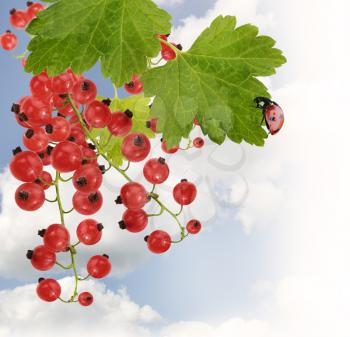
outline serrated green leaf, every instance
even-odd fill
[[[261,110],[257,109],[254,100],[257,96],[270,97],[266,87],[255,77],[260,76],[268,76],[275,73],[275,69],[286,62],[282,52],[274,47],[276,41],[266,36],[258,36],[258,30],[255,26],[247,25],[236,28],[236,18],[231,16],[224,17],[220,16],[198,38],[188,52],[178,52],[176,60],[168,62],[165,66],[151,69],[141,79],[144,83],[145,92],[146,96],[156,96],[152,109],[152,115],[160,120],[158,127],[170,146],[176,145],[184,137],[188,137],[194,117],[199,118],[204,132],[215,142],[222,143],[226,135],[233,141],[239,143],[243,140],[249,143],[261,146],[267,136],[266,131],[260,126],[262,117]]]
[[[170,15],[158,7],[150,0],[57,0],[44,11],[39,14],[37,19],[32,21],[26,31],[34,37],[29,44],[28,49],[31,53],[27,61],[26,70],[37,74],[46,68],[50,76],[64,72],[70,66],[75,73],[82,73],[90,68],[100,59],[103,76],[110,78],[118,86],[130,81],[132,74],[141,73],[147,68],[147,57],[155,57],[161,48],[159,42],[154,36],[159,33],[164,34],[171,32]]]

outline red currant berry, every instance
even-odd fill
[[[49,270],[50,269],[55,265],[56,261],[56,253],[51,250],[44,245],[39,245],[41,246],[37,246],[34,250],[29,250],[27,253],[27,258],[31,260],[31,263],[34,268],[38,270],[45,271]]]
[[[76,170],[73,176],[73,183],[75,188],[79,191],[85,193],[90,193],[96,191],[100,188],[103,179],[102,174],[100,170],[96,165],[92,164],[88,164],[82,166]]]
[[[82,79],[82,80],[77,81],[74,86],[72,92],[72,94],[75,100],[76,101],[81,104],[88,104],[92,102],[96,99],[97,93],[97,89],[95,83],[91,81],[86,79]]]
[[[148,217],[145,211],[141,209],[135,210],[131,210],[129,209],[124,212],[123,216],[123,220],[119,222],[120,228],[128,230],[129,232],[136,233],[143,231],[146,227],[148,223]]]
[[[194,125],[199,126],[199,122],[197,118],[194,118],[193,123]]]
[[[169,149],[167,148],[167,144],[165,140],[162,140],[161,149],[162,147],[163,152],[167,153],[168,154],[172,154],[176,153],[179,149],[179,145],[177,145]]]
[[[176,59],[177,55],[174,49],[172,48],[168,45],[164,43],[161,43],[162,47],[161,54],[164,60],[168,61]],[[176,45],[175,43],[171,43],[173,46],[180,50],[182,50],[182,46],[180,45]]]
[[[1,40],[0,40],[2,48],[7,51],[9,51],[15,49],[18,41],[16,35],[14,34],[10,31],[6,31],[1,37]]]
[[[51,86],[51,79],[50,79],[45,71],[44,71],[40,74],[32,77],[31,81],[30,82],[30,88],[32,95],[41,99],[46,100],[52,95]]]
[[[193,146],[196,148],[202,148],[204,145],[204,139],[200,137],[198,137],[194,139],[193,142]]]
[[[133,162],[139,162],[145,159],[148,155],[151,149],[150,141],[145,134],[139,133],[133,133],[124,138],[121,149],[123,155],[128,161]]]
[[[193,219],[194,220],[191,220],[187,223],[186,228],[189,234],[195,234],[199,233],[202,227],[201,223],[197,220]]]
[[[192,203],[196,197],[197,193],[197,189],[193,183],[189,182],[185,179],[183,179],[180,183],[175,186],[173,190],[173,194],[175,201],[181,205],[188,205]]]
[[[15,154],[15,155],[10,163],[10,170],[13,176],[17,179],[24,182],[31,182],[40,176],[43,170],[43,164],[38,155],[35,153],[29,151],[20,152]]]
[[[36,128],[28,129],[22,137],[24,146],[26,146],[28,150],[35,152],[40,152],[44,151],[47,147],[49,142],[49,140],[45,132],[42,128],[38,127],[34,127]]]
[[[144,206],[147,202],[148,201],[147,192],[144,187],[140,184],[136,182],[130,182],[122,186],[120,193],[121,200],[122,202],[128,209],[135,210],[143,208]]]
[[[80,167],[83,157],[82,151],[78,145],[72,142],[65,141],[56,145],[51,154],[51,164],[57,171],[65,173],[69,172],[74,171]]]
[[[49,189],[50,188],[53,181],[51,174],[49,172],[43,171],[42,173],[34,182],[40,186],[45,190]]]
[[[66,251],[66,250],[69,245],[70,239],[70,235],[67,229],[63,225],[59,224],[51,224],[47,229],[41,230],[37,233],[43,237],[44,245],[51,250],[55,252],[62,252]]]
[[[84,112],[84,117],[88,125],[94,128],[105,128],[110,121],[111,117],[111,112],[109,108],[105,103],[98,101],[93,101],[93,102],[89,104],[86,108]]]
[[[154,133],[157,133],[157,127],[158,119],[156,118],[155,118],[151,119],[152,120],[146,122],[146,127],[151,129]]]
[[[41,160],[43,165],[46,166],[51,165],[51,153],[53,149],[53,147],[49,145],[45,151],[38,153],[38,155]]]
[[[149,181],[152,184],[160,184],[164,183],[167,179],[169,175],[169,168],[167,164],[166,163],[164,158],[157,158],[159,159],[154,158],[147,161],[144,167],[143,172],[144,176],[148,182]]]
[[[66,105],[67,103],[68,105],[67,99],[67,95],[65,94],[60,95],[56,94],[54,94],[52,98],[53,104],[54,107],[59,110],[59,109],[63,109]]]
[[[21,63],[23,67],[24,69],[27,63],[27,60],[24,56],[21,60]]]
[[[87,270],[89,274],[90,275],[95,278],[99,278],[98,279],[106,277],[110,272],[112,267],[108,256],[106,255],[98,255],[91,257],[87,264]]]
[[[44,301],[49,302],[53,302],[59,298],[61,294],[61,287],[59,283],[56,280],[52,279],[44,279],[40,278],[36,290],[38,297]]]
[[[29,18],[29,20],[31,20],[35,18],[37,14],[45,9],[45,7],[41,4],[37,2],[35,3],[28,1],[27,4],[28,8],[27,9],[27,14]]]
[[[140,82],[140,79],[138,75],[133,75],[132,78],[132,80],[124,85],[125,90],[130,94],[136,95],[137,94],[141,93],[143,90],[143,82]]]
[[[67,117],[71,117],[75,116],[75,111],[72,106],[69,102],[65,102],[63,106],[64,107],[58,108],[58,110],[59,114],[64,116]],[[74,101],[75,107],[78,109],[80,109],[80,104]],[[78,119],[77,121],[79,121]]]
[[[34,127],[37,126],[42,126],[48,124],[51,119],[52,115],[52,109],[50,104],[38,98],[39,97],[28,96],[22,101],[20,106],[21,114],[24,114],[29,124]]]
[[[83,164],[97,164],[97,156],[96,152],[92,149],[88,147],[82,147],[83,159]]]
[[[81,128],[73,127],[71,128],[71,132],[68,138],[68,140],[75,143],[79,145],[83,145],[86,143],[86,139],[84,131]]]
[[[71,130],[71,126],[70,124],[65,118],[61,117],[55,117],[50,120],[50,122],[45,127],[46,132],[48,136],[48,139],[53,142],[61,142],[67,140],[70,134]]]
[[[45,193],[42,187],[34,183],[24,183],[18,187],[15,193],[15,199],[16,203],[22,210],[29,211],[34,211],[40,208],[44,204],[45,200]]]
[[[67,72],[66,72],[52,78],[52,91],[57,94],[60,95],[67,94],[71,92],[74,84],[73,79],[71,74]]]
[[[88,194],[78,191],[74,193],[73,200],[73,206],[76,211],[81,214],[86,215],[90,215],[94,214],[99,211],[102,206],[103,202],[103,198],[101,193],[99,191]]]
[[[82,292],[84,293],[80,293],[78,297],[78,302],[83,306],[90,306],[93,302],[93,295],[91,293],[87,292]]]
[[[159,38],[163,40],[167,41],[170,34],[168,35],[161,34],[157,34],[157,38]]]
[[[23,11],[14,9],[13,8],[10,12],[10,22],[13,27],[20,29],[25,28],[29,22],[29,18],[27,13]]]
[[[171,245],[171,239],[170,235],[166,232],[161,230],[157,230],[153,232],[148,236],[146,238],[148,249],[152,252],[156,254],[160,254],[165,252],[168,251]]]
[[[129,110],[127,110],[124,112],[125,113],[121,112],[112,113],[110,121],[107,126],[111,134],[118,137],[123,137],[125,136],[131,131],[133,123],[132,122],[133,113]]]
[[[80,242],[86,245],[93,245],[100,241],[100,240],[102,236],[103,225],[92,219],[87,219],[85,220],[81,221],[76,230],[77,236]]]

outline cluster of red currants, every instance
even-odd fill
[[[149,201],[154,200],[161,208],[159,215],[166,211],[177,221],[181,231],[181,240],[173,241],[168,233],[162,230],[156,230],[145,238],[150,251],[157,254],[166,252],[172,244],[181,241],[189,234],[197,234],[201,228],[200,222],[194,219],[188,222],[186,227],[182,226],[177,217],[182,212],[182,207],[193,202],[197,193],[195,185],[183,179],[173,190],[174,200],[181,205],[181,212],[177,214],[170,211],[160,200],[159,195],[155,193],[155,186],[165,182],[169,175],[169,168],[164,158],[151,158],[143,165],[144,178],[154,186],[150,193],[144,186],[134,181],[120,168],[111,164],[108,157],[102,152],[99,140],[90,135],[93,128],[106,128],[112,137],[122,137],[121,152],[129,164],[144,161],[151,152],[151,142],[145,134],[132,132],[133,114],[131,110],[111,112],[109,99],[97,100],[97,88],[93,81],[73,73],[69,68],[65,73],[50,78],[45,71],[33,77],[30,82],[31,95],[21,98],[11,109],[18,124],[26,129],[23,135],[23,144],[28,150],[22,151],[20,147],[16,148],[10,164],[10,170],[13,176],[22,182],[15,192],[15,202],[24,211],[36,211],[46,202],[58,203],[61,223],[52,224],[38,233],[43,239],[42,244],[27,252],[27,256],[35,270],[46,271],[57,265],[65,269],[73,269],[76,283],[73,295],[66,301],[61,298],[61,287],[55,279],[40,279],[37,288],[38,297],[49,302],[58,299],[64,302],[78,302],[85,306],[93,302],[93,295],[85,291],[78,296],[77,289],[78,282],[84,280],[88,277],[102,278],[108,275],[112,268],[107,255],[94,255],[87,263],[87,277],[82,278],[77,274],[74,257],[77,252],[76,248],[79,244],[94,245],[100,241],[104,225],[93,219],[85,219],[77,226],[76,233],[79,242],[72,244],[70,233],[65,225],[65,215],[74,211],[86,216],[93,215],[102,208],[103,197],[100,191],[106,167],[98,162],[100,158],[107,162],[124,176],[128,181],[121,189],[116,203],[125,205],[126,209],[118,227],[134,233],[140,232],[145,229],[152,214],[147,214],[143,208]],[[76,191],[72,198],[73,209],[65,212],[60,197],[60,183],[71,181]],[[139,93],[144,89],[136,74],[125,87],[128,92]],[[57,253],[70,253],[72,263],[68,266],[64,266],[57,261]],[[55,190],[55,199],[51,200],[45,197],[45,191],[51,188]],[[176,153],[180,146],[168,149],[164,141],[161,148],[167,153]],[[153,119],[147,122],[147,126],[156,132],[157,120]],[[204,143],[202,138],[193,141],[193,146],[200,148]],[[55,172],[55,178],[43,167],[51,165]],[[61,176],[68,173],[73,175],[69,178]]]
[[[24,29],[36,16],[39,12],[45,9],[43,5],[37,2],[27,1],[27,8],[24,10],[11,9],[10,14],[10,22],[13,27],[17,29]],[[9,51],[15,49],[17,45],[18,40],[16,35],[9,30],[8,30],[0,37],[0,42],[3,49]]]

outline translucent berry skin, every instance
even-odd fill
[[[161,43],[162,47],[161,52],[161,54],[164,60],[168,61],[176,59],[176,52],[169,46],[164,43]],[[176,44],[172,43],[175,47],[176,47]]]
[[[31,20],[35,18],[37,14],[45,9],[45,7],[41,4],[37,2],[29,5],[27,9],[27,14],[29,18],[29,20]]]
[[[125,229],[129,231],[129,232],[136,233],[143,231],[146,227],[148,223],[148,217],[145,211],[141,209],[135,210],[131,210],[129,209],[124,212],[123,217],[123,224],[125,225]]]
[[[49,172],[43,171],[41,174],[34,182],[40,186],[45,190],[49,189],[51,186],[53,180],[51,175]]]
[[[124,138],[121,148],[122,153],[127,160],[131,162],[139,162],[145,159],[148,155],[151,149],[150,142],[147,136],[141,133],[132,133]]]
[[[30,82],[30,90],[32,95],[41,99],[47,99],[52,95],[51,84],[51,80],[48,76],[46,72],[45,71],[41,73],[41,74],[33,76]]]
[[[39,127],[35,127],[27,130],[24,134],[22,138],[23,143],[26,148],[31,151],[36,152],[40,152],[44,151],[47,147],[49,142],[47,135],[43,129]]]
[[[57,171],[65,173],[74,171],[80,167],[83,157],[82,151],[78,145],[72,142],[65,141],[56,145],[51,154],[51,164]]]
[[[108,106],[102,102],[96,101],[91,102],[86,108],[84,112],[84,117],[88,125],[94,128],[103,128],[107,126],[111,119],[111,112]]]
[[[154,133],[157,133],[157,129],[158,119],[156,118],[155,118],[151,119],[151,120],[147,122],[147,127],[151,129]]]
[[[21,106],[21,110],[26,116],[28,120],[27,122],[33,127],[46,125],[51,120],[52,116],[52,109],[50,105],[46,102],[42,100],[37,97],[32,96],[28,96],[22,101]]]
[[[84,145],[86,141],[86,139],[84,131],[80,128],[76,127],[72,127],[71,130],[70,134],[68,138],[68,140],[75,143],[79,145]]]
[[[147,243],[148,249],[152,252],[156,254],[160,254],[164,253],[169,250],[169,249],[171,245],[171,239],[170,235],[166,232],[161,230],[157,230],[153,232],[147,237]]]
[[[88,104],[92,102],[96,99],[97,93],[97,89],[95,83],[90,80],[86,79],[82,79],[77,81],[73,87],[72,91],[72,95],[74,98],[74,100],[81,104]]]
[[[87,164],[97,164],[97,155],[95,151],[87,147],[82,147],[82,151],[84,160],[86,163]]]
[[[56,280],[52,279],[43,279],[45,280],[40,280],[37,286],[36,291],[39,298],[44,301],[49,302],[53,302],[59,298],[61,294],[61,287],[59,283]]]
[[[29,18],[27,12],[13,9],[10,14],[10,22],[12,26],[16,28],[21,29],[25,28],[29,22]]]
[[[75,188],[79,191],[85,193],[90,193],[96,191],[100,188],[103,179],[102,174],[100,170],[96,165],[92,164],[87,164],[82,166],[76,170],[73,176],[73,183]]]
[[[56,253],[51,250],[44,245],[40,245],[35,248],[30,259],[33,267],[38,270],[45,271],[49,270],[55,265],[56,261]]]
[[[16,203],[22,210],[29,211],[34,211],[40,208],[44,204],[45,200],[45,193],[42,187],[34,183],[24,183],[18,187],[15,193],[15,199]]]
[[[147,161],[143,169],[143,173],[146,180],[150,182],[152,184],[160,184],[164,183],[167,179],[169,175],[169,168],[164,159],[162,158],[154,158]]]
[[[50,120],[50,122],[45,127],[47,135],[49,140],[53,142],[61,142],[67,140],[70,134],[71,130],[71,126],[70,124],[65,118],[61,117],[55,117]]]
[[[200,232],[202,227],[201,223],[197,220],[193,219],[187,223],[186,228],[188,232],[189,233],[194,235]]]
[[[79,223],[76,231],[77,235],[78,238],[80,242],[86,245],[93,245],[99,242],[102,236],[102,232],[103,226],[96,221],[92,219],[86,219]]]
[[[131,130],[133,125],[132,120],[128,115],[122,112],[116,112],[111,114],[111,118],[107,126],[111,134],[118,137],[123,137],[127,135]]]
[[[197,193],[197,190],[194,184],[190,182],[184,180],[175,186],[173,190],[173,194],[175,201],[181,205],[188,205],[192,203],[196,197]]]
[[[43,168],[43,164],[39,157],[36,153],[28,151],[24,151],[16,154],[13,158],[10,163],[10,170],[13,176],[17,179],[24,182],[32,182],[42,174]]]
[[[70,235],[68,231],[63,225],[59,224],[51,224],[45,231],[44,238],[43,236],[44,245],[48,248],[54,252],[64,252],[69,245],[70,239]]]
[[[58,94],[58,95],[67,94],[71,92],[74,84],[73,79],[71,74],[67,72],[66,72],[52,78],[52,89],[53,93]]]
[[[106,277],[110,272],[112,268],[111,264],[107,256],[97,255],[92,257],[91,257],[87,264],[87,270],[89,274],[90,275],[94,278],[100,279]]]
[[[16,48],[18,41],[16,35],[8,31],[1,36],[0,42],[3,49],[7,51],[10,51]]]
[[[164,152],[168,154],[172,154],[176,153],[179,149],[179,145],[176,146],[169,149],[167,147],[166,141],[162,141],[162,143],[161,147],[163,151]]]
[[[101,193],[99,191],[88,194],[77,191],[73,196],[73,206],[76,211],[81,214],[86,215],[90,215],[94,214],[99,211],[102,206],[103,202],[103,197]]]
[[[80,293],[78,297],[78,302],[83,306],[90,306],[93,302],[93,295],[91,293],[87,292],[82,292],[84,293]]]
[[[204,142],[203,138],[199,137],[198,137],[194,139],[193,142],[193,146],[196,148],[201,148],[203,147],[205,142]]]
[[[140,184],[136,182],[130,182],[122,186],[120,193],[121,198],[122,202],[125,206],[127,208],[131,210],[137,210],[143,208],[145,204],[146,204],[148,200],[147,196],[147,192],[144,187]]]
[[[143,92],[143,82],[140,82],[140,79],[138,75],[133,75],[131,81],[131,82],[125,84],[124,87],[126,91],[130,94],[135,95],[140,93]]]

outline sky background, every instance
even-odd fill
[[[17,126],[10,111],[10,105],[28,92],[29,75],[24,74],[20,61],[11,56],[23,53],[27,39],[19,32],[20,45],[12,54],[0,50],[0,107],[1,111],[0,192],[2,202],[0,220],[2,239],[0,250],[0,337],[21,336],[29,332],[40,337],[47,334],[72,336],[76,334],[127,337],[275,337],[279,336],[308,337],[348,337],[350,332],[347,316],[350,298],[349,283],[349,222],[348,209],[349,167],[347,136],[350,119],[347,110],[347,83],[349,51],[346,21],[347,3],[341,0],[327,1],[226,0],[184,1],[157,1],[174,16],[173,39],[188,48],[201,31],[218,15],[237,15],[239,24],[248,22],[259,25],[261,33],[275,37],[289,62],[266,82],[275,100],[285,109],[286,123],[280,134],[269,139],[264,149],[228,143],[219,148],[208,141],[204,149],[196,153],[183,153],[169,160],[172,176],[161,192],[170,197],[171,185],[185,176],[198,183],[200,193],[197,201],[185,214],[186,218],[193,216],[203,220],[204,229],[201,234],[182,243],[163,256],[154,256],[147,252],[141,235],[130,235],[115,228],[121,215],[112,202],[117,192],[112,186],[124,184],[119,177],[109,173],[102,189],[107,201],[97,216],[107,226],[103,241],[98,246],[83,250],[78,262],[83,266],[91,254],[108,252],[113,262],[113,274],[102,282],[89,281],[85,286],[95,294],[95,305],[88,308],[41,303],[35,297],[35,282],[40,275],[31,269],[23,254],[40,241],[35,231],[58,219],[53,206],[49,205],[34,214],[21,213],[14,205],[13,193],[18,183],[10,177],[7,167],[12,151],[21,141],[23,130]],[[0,3],[0,31],[8,29],[8,11],[13,7],[22,8],[25,1],[5,0]],[[85,75],[97,82],[101,95],[110,96],[113,91],[111,85],[99,75],[99,65]],[[176,234],[168,219],[162,217],[154,226],[164,226]],[[66,278],[60,280],[62,287],[70,289],[73,280]],[[68,204],[72,189],[68,188],[63,193],[64,202]],[[74,214],[69,220],[73,227],[80,218]],[[130,175],[138,176],[141,167],[133,167]],[[155,142],[154,156],[160,154],[159,143]],[[67,275],[55,274],[60,279]]]

